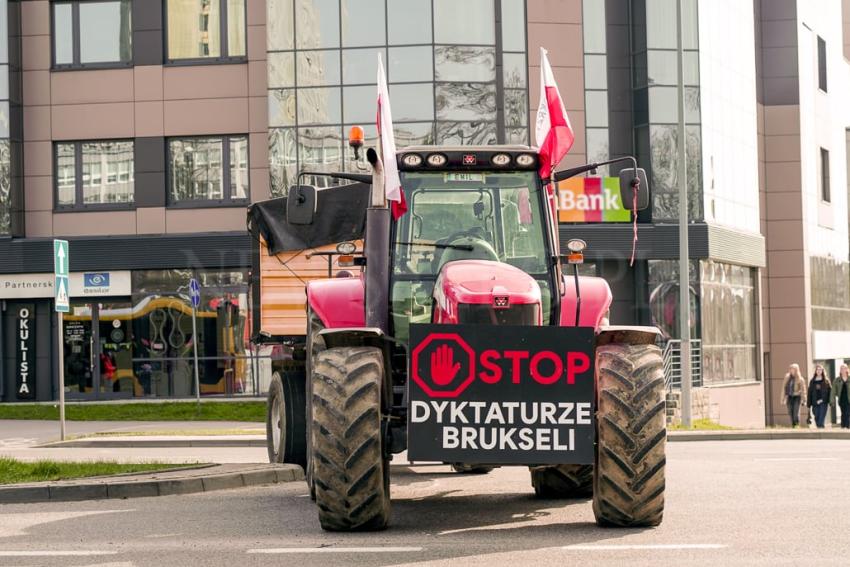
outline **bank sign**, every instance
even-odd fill
[[[619,178],[611,177],[576,177],[558,183],[559,217],[559,222],[631,222],[631,212],[628,205],[624,207],[620,197]]]
[[[593,329],[519,326],[411,325],[409,381],[408,456],[411,461],[433,461],[490,464],[589,464],[594,462],[594,386]]]

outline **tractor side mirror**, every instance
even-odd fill
[[[286,216],[288,224],[299,225],[309,225],[313,223],[314,217],[316,212],[317,196],[317,190],[315,186],[311,185],[296,185],[290,187],[287,200],[286,209]]]
[[[632,210],[634,201],[634,193],[636,186],[638,190],[636,206],[637,210],[643,210],[649,207],[650,201],[650,190],[645,170],[642,168],[628,168],[620,171],[619,176],[621,200],[624,208]],[[637,176],[634,175],[636,170]]]

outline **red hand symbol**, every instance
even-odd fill
[[[460,367],[460,363],[453,361],[453,349],[445,344],[438,347],[431,355],[431,376],[433,381],[440,386],[445,386],[453,381]]]

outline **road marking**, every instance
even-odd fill
[[[253,554],[292,554],[315,553],[394,553],[415,552],[422,551],[423,547],[294,547],[290,548],[249,549],[246,553]]]
[[[38,550],[26,551],[23,550],[19,551],[0,551],[0,557],[50,557],[73,556],[95,556],[116,555],[118,551],[108,551],[94,550],[90,551],[82,550]]]
[[[802,457],[778,457],[776,458],[757,458],[753,460],[758,461],[769,461],[773,462],[784,461],[782,462],[789,461],[801,462],[812,461],[837,461],[840,459],[833,457],[808,457],[810,458]]]
[[[605,551],[628,550],[671,550],[722,549],[728,546],[721,544],[619,544],[604,544],[584,545],[578,544],[576,545],[564,546],[560,549],[575,551]]]
[[[18,537],[27,535],[30,530],[40,525],[54,522],[79,519],[84,517],[105,514],[133,512],[134,509],[121,510],[84,511],[76,512],[47,512],[25,513],[12,513],[0,514],[0,538],[11,537]]]

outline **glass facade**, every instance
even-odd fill
[[[583,31],[586,127],[587,162],[604,161],[610,158],[609,140],[608,73],[608,64],[606,38],[606,3],[595,0],[583,0]],[[599,168],[599,175],[608,175],[609,167]]]
[[[827,257],[810,256],[812,326],[812,330],[839,331],[850,331],[850,263]]]
[[[656,220],[678,220],[678,180],[677,159],[679,142],[677,127],[679,106],[677,92],[678,75],[677,66],[677,0],[634,0],[632,5],[633,33],[632,57],[633,61],[633,123],[635,131],[636,151],[639,163],[649,164],[653,199],[652,218]],[[699,65],[696,0],[682,0],[683,23],[686,159],[689,217],[694,220],[702,219],[702,169],[700,114]]]
[[[114,206],[131,206],[134,201],[134,143],[130,141],[96,141],[61,143],[55,143],[55,206],[56,210],[67,209],[85,209],[91,207]]]
[[[222,203],[243,202],[249,197],[248,136],[231,136],[229,137],[215,137],[172,139],[168,141],[169,155],[169,199],[171,204],[198,202],[206,204],[213,202]]]
[[[461,3],[447,0],[267,0],[269,115],[269,153],[272,195],[280,195],[294,182],[298,170],[340,171],[358,168],[344,139],[349,128],[356,124],[364,127],[367,146],[376,144],[375,115],[376,109],[377,53],[383,55],[390,92],[397,147],[415,144],[483,144],[528,142],[527,72],[524,0],[472,0]],[[318,178],[314,183],[329,183],[327,179]]]
[[[132,296],[122,298],[89,298],[72,300],[70,312],[63,319],[63,345],[65,356],[66,385],[72,398],[146,397],[189,397],[195,395],[194,376],[194,346],[197,341],[200,395],[257,394],[258,363],[247,348],[247,331],[248,287],[246,270],[161,270],[132,272]],[[191,277],[197,278],[202,286],[201,303],[197,313],[197,336],[193,333],[191,304],[188,293],[188,283]]]
[[[53,63],[56,68],[111,64],[129,64],[132,60],[132,2],[128,0],[108,0],[110,1],[56,2],[52,3],[53,39]]]
[[[755,271],[748,267],[722,263],[711,260],[701,260],[700,264],[702,363],[703,384],[714,385],[730,382],[754,381],[758,379],[758,341],[756,327]]]
[[[246,0],[167,0],[167,57],[169,61],[243,58],[247,55],[246,32]]]

